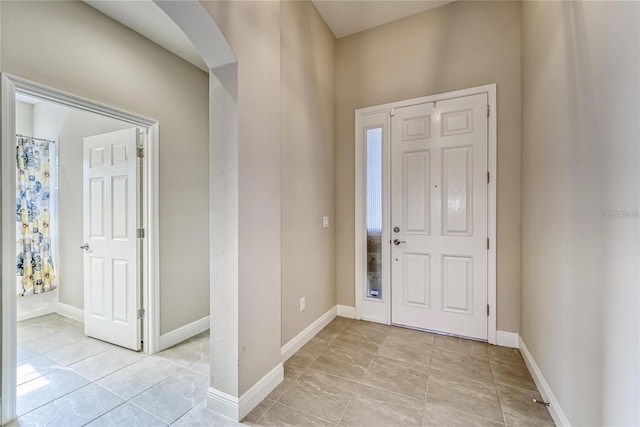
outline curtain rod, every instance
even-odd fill
[[[29,136],[18,134],[15,135],[18,137],[39,141],[55,144],[56,143],[54,140],[50,140],[41,138],[37,138]]]

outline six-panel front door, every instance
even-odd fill
[[[136,155],[137,129],[133,128],[84,138],[83,160],[84,168],[83,179],[84,255],[84,306],[85,334],[112,343],[135,350],[141,349],[140,331],[141,327],[137,314],[141,299],[137,250],[137,159]]]
[[[487,145],[488,141],[487,94],[480,94],[395,109],[391,122],[391,213],[392,323],[402,325],[486,340],[488,335],[487,320]]]

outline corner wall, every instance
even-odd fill
[[[280,72],[281,92],[282,181],[282,326],[281,344],[285,344],[336,304],[335,269],[335,129],[335,38],[311,2],[307,1],[281,2]],[[306,301],[306,311],[299,312],[299,301],[304,296]],[[330,228],[322,228],[323,216],[329,216]]]
[[[235,384],[213,384],[222,392],[239,397],[280,363],[281,321],[281,202],[282,198],[281,179],[280,50],[280,3],[257,1],[235,2],[224,1],[202,3],[225,37],[237,58],[237,102],[238,138],[237,153],[233,152],[234,162],[227,171],[237,175],[232,179],[237,180],[237,208],[238,334],[238,378]]]
[[[281,362],[280,347],[335,306],[335,168],[335,84],[334,53],[335,39],[311,2],[202,2],[237,56],[238,158],[229,161],[237,163],[238,199],[238,329],[240,373],[237,384],[213,384],[216,390],[239,397]],[[299,313],[299,299],[306,296],[306,311]],[[322,216],[329,216],[331,225],[328,229],[322,227]]]
[[[640,323],[638,259],[640,177],[639,173],[640,61],[640,5],[636,2],[528,2],[523,2],[523,66],[522,299],[521,336],[572,425],[638,425],[640,393],[639,349]]]
[[[337,303],[354,307],[354,226],[355,157],[354,136],[355,127],[354,109],[493,83],[497,83],[498,125],[497,254],[497,325],[499,330],[518,332],[520,327],[520,221],[521,95],[520,44],[521,2],[465,2],[459,1],[340,39],[336,48],[336,114],[337,138],[336,143],[337,219]]]

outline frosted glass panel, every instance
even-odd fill
[[[367,129],[366,134],[366,220],[367,242],[367,297],[376,298],[382,298],[382,228],[382,127]]]

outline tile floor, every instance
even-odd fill
[[[547,409],[531,401],[540,397],[518,351],[476,342],[365,322],[337,318],[285,363],[285,380],[243,420],[244,424],[309,426],[324,425],[400,426],[409,425],[449,426],[554,425]],[[21,322],[18,327],[18,419],[12,426],[44,425],[61,426],[230,426],[238,424],[207,409],[205,402],[209,369],[209,340],[206,332],[153,356],[130,351],[85,337],[81,323],[53,314]]]
[[[209,379],[209,337],[207,331],[156,355],[149,356],[86,337],[81,323],[56,314],[50,314],[18,323],[18,370],[17,405],[18,419],[9,426],[59,426],[70,427],[87,425],[92,426],[230,426],[238,424],[207,409],[205,403]]]
[[[420,425],[425,426],[553,426],[553,422],[546,408],[531,401],[540,396],[518,350],[373,323],[337,318],[285,363],[285,380],[242,421],[247,424],[266,425],[326,426],[332,425],[389,426]]]

